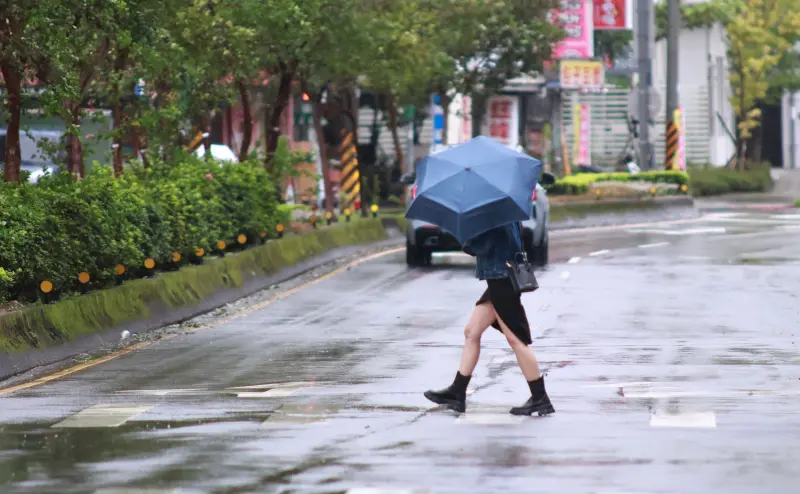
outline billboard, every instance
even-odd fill
[[[566,37],[559,42],[553,49],[553,58],[558,59],[579,59],[594,58],[594,41],[593,32],[594,28],[593,7],[592,0],[560,0],[559,9],[550,13],[548,17],[551,23],[561,26],[566,31]]]
[[[631,0],[593,0],[593,21],[595,30],[631,30],[633,27],[633,6]]]

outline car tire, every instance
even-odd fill
[[[426,263],[425,253],[419,248],[407,242],[406,245],[406,261],[408,266],[417,267],[425,265]]]

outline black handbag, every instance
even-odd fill
[[[516,253],[514,261],[506,261],[507,272],[514,291],[518,294],[532,292],[539,288],[538,283],[534,274],[534,269],[528,260],[526,252],[522,248],[522,252]],[[518,264],[517,260],[518,256],[522,256],[522,262]],[[518,232],[520,229],[518,223],[517,226]]]
[[[523,262],[519,263],[515,261],[507,261],[506,264],[509,279],[515,292],[518,294],[532,292],[539,288],[538,283],[534,274],[534,268],[528,261],[526,253],[522,252],[517,254],[517,256],[522,256]]]

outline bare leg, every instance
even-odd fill
[[[490,301],[475,307],[469,320],[464,329],[465,339],[459,368],[459,372],[464,376],[471,376],[478,362],[480,354],[480,344],[482,335],[491,324],[495,321],[496,317],[494,308]]]
[[[502,331],[515,354],[519,365],[526,380],[530,382],[540,378],[540,371],[538,362],[531,348],[520,340],[508,327],[498,316],[496,316]]]

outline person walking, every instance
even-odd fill
[[[523,252],[519,223],[512,223],[491,229],[465,242],[463,246],[464,251],[476,258],[476,278],[487,281],[487,288],[478,301],[464,330],[465,339],[459,367],[454,381],[450,386],[441,390],[428,390],[423,395],[431,401],[461,413],[466,412],[466,390],[479,359],[481,338],[486,329],[491,326],[498,330],[505,336],[515,355],[520,368],[529,386],[531,396],[523,405],[510,409],[512,415],[531,415],[536,412],[541,416],[556,412],[545,390],[544,378],[540,373],[538,361],[530,347],[532,343],[530,328],[520,295],[515,290],[508,276],[506,262],[513,262],[518,253]]]

